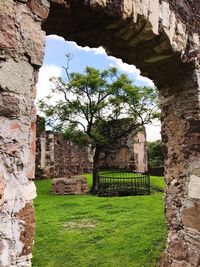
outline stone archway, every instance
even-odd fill
[[[167,187],[165,198],[165,207],[169,230],[166,250],[163,259],[162,266],[200,266],[200,168],[199,155],[200,149],[199,94],[200,80],[199,57],[199,33],[200,25],[199,18],[200,14],[198,0],[187,1],[163,0],[71,0],[1,0],[0,7],[0,120],[1,124],[0,135],[0,202],[1,208],[0,219],[0,248],[2,255],[0,259],[0,266],[30,266],[34,232],[34,213],[32,201],[36,195],[33,181],[34,177],[35,138],[35,114],[34,101],[38,71],[42,63],[44,52],[44,41],[45,33],[58,34],[66,39],[75,41],[79,44],[95,47],[103,45],[109,54],[119,57],[128,63],[134,64],[141,69],[142,74],[154,80],[160,91],[160,100],[162,112],[162,134],[165,151],[165,176]]]

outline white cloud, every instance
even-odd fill
[[[51,82],[48,80],[52,77],[57,77],[61,76],[62,70],[63,69],[55,65],[45,65],[40,68],[38,80],[37,87],[37,94],[36,101],[37,101],[49,95],[53,86],[52,82]]]
[[[123,62],[121,59],[112,57],[113,56],[109,56],[109,60],[110,58],[113,62],[114,63],[110,63],[111,68],[112,67],[116,67],[121,71],[136,75],[139,75],[140,71],[133,65],[129,65],[129,64]]]
[[[106,56],[106,52],[104,48],[103,47],[99,47],[97,48],[93,48],[95,54],[105,54]]]
[[[161,135],[160,133],[161,129],[161,125],[160,121],[155,119],[152,123],[145,126],[146,130],[147,137],[147,141],[151,141],[150,142],[160,139],[161,139]]]
[[[63,37],[56,35],[53,34],[51,35],[46,36],[46,39],[49,40],[63,41],[67,43],[68,44],[69,44],[74,48],[72,49],[79,50],[87,52],[93,52],[95,54],[105,54],[106,56],[106,52],[104,48],[103,47],[93,48],[87,47],[89,46],[82,47],[76,44],[76,42],[72,41],[65,41],[65,39]]]
[[[145,82],[147,86],[151,86],[151,87],[155,86],[153,82],[153,81],[146,77],[139,75],[136,77],[137,82],[138,81]]]
[[[49,40],[51,40],[64,41],[66,40],[62,37],[57,35],[49,35],[45,37]]]
[[[141,76],[140,74],[140,70],[135,67],[137,66],[126,64],[128,63],[124,63],[121,59],[110,56],[109,55],[109,60],[110,58],[113,62],[114,63],[110,63],[110,67],[117,67],[120,71],[125,72],[131,74],[135,76],[135,80],[137,80],[137,82],[141,82],[146,84],[148,86],[154,86],[154,85],[153,81],[146,77]]]
[[[106,52],[104,48],[102,47],[95,48],[91,48],[87,46],[83,47],[77,45],[75,42],[71,41],[68,43],[72,44],[73,48],[79,50],[87,52],[93,52],[95,54],[105,54],[106,56]]]

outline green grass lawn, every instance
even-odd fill
[[[106,197],[98,197],[90,195],[70,196],[59,196],[50,194],[51,180],[44,180],[36,182],[38,193],[38,197],[35,201],[36,215],[36,234],[34,251],[33,256],[33,267],[137,267],[155,267],[160,258],[165,246],[166,236],[166,225],[163,212],[163,207],[162,192],[154,193],[148,196],[114,197],[110,198]],[[153,185],[163,187],[164,183],[162,178],[152,177],[151,181]],[[91,175],[87,175],[90,186],[91,184]]]

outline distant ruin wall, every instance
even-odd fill
[[[78,146],[69,141],[64,139],[61,135],[49,131],[44,132],[39,136],[37,136],[36,147],[37,147],[36,152],[36,178],[44,178],[63,177],[61,176],[70,177],[79,174],[86,173],[91,171],[91,162],[89,161],[89,157],[88,150],[79,148]]]
[[[63,138],[60,134],[49,131],[45,131],[45,119],[37,115],[37,127],[36,134],[37,132],[36,145],[36,178],[46,178],[63,177],[61,176],[70,177],[79,174],[90,172],[92,171],[92,167],[93,157],[91,149],[87,148],[80,148],[75,144]],[[110,145],[100,154],[100,168],[112,168],[129,169],[134,171],[145,172],[148,170],[147,165],[146,133],[141,131],[136,134],[133,132],[127,136],[120,139],[112,145]]]
[[[136,134],[133,132],[127,136],[122,138],[113,144],[114,145],[109,146],[101,153],[100,158],[100,167],[111,168],[129,169],[133,171],[145,172],[148,170],[147,163],[147,155],[146,140],[146,136],[144,132],[139,132]]]

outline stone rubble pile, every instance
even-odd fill
[[[61,195],[72,195],[85,194],[89,192],[88,183],[87,184],[87,179],[83,177],[79,177],[69,178],[64,177],[60,178],[56,178],[52,180],[52,188],[51,192],[52,194]]]

